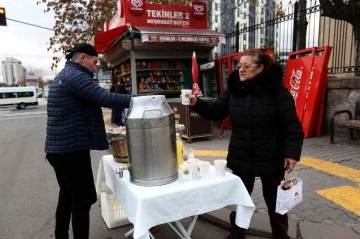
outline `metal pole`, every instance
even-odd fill
[[[298,22],[298,14],[299,4],[297,1],[294,5],[294,17],[293,34],[293,40],[292,51],[296,51],[297,49],[297,38]]]
[[[236,27],[236,43],[235,44],[236,48],[236,52],[239,52],[239,40],[240,36],[238,35],[240,34],[239,29],[239,23],[237,20]]]

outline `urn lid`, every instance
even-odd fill
[[[133,97],[130,102],[129,110],[127,115],[126,118],[131,119],[147,119],[163,117],[173,114],[173,112],[171,108],[168,104],[164,95],[152,95],[150,96],[141,96]]]

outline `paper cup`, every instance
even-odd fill
[[[191,159],[187,161],[190,166],[192,170],[192,175],[193,179],[200,179],[200,171],[198,167],[197,163],[201,161],[195,158],[192,159]]]
[[[190,100],[189,97],[192,93],[192,90],[187,90],[183,89],[182,91],[181,89],[182,100],[182,104],[184,105],[188,105],[190,104]]]
[[[200,177],[201,179],[205,179],[209,178],[209,174],[210,164],[209,162],[201,161],[202,162],[198,162],[197,165],[199,169]]]
[[[183,181],[191,181],[192,179],[192,167],[188,164],[181,164],[179,170],[180,168],[180,177],[181,177]]]
[[[214,164],[217,178],[218,177],[224,177],[226,172],[226,167],[227,161],[225,160],[214,160]]]

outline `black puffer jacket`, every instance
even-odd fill
[[[229,146],[227,159],[229,168],[243,174],[260,175],[271,175],[279,172],[284,171],[284,158],[292,158],[299,160],[300,158],[304,135],[300,122],[296,114],[294,101],[291,95],[281,82],[281,70],[276,66],[270,70],[262,72],[253,79],[241,83],[238,70],[232,72],[228,80],[228,89],[221,94],[215,102],[206,102],[198,98],[197,104],[193,108],[200,116],[211,121],[222,120],[228,116],[230,116],[232,127],[232,132]]]

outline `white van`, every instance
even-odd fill
[[[32,105],[38,105],[36,94],[36,88],[34,87],[0,87],[0,106],[8,106],[13,105],[17,107],[17,109],[25,109],[27,106]]]

